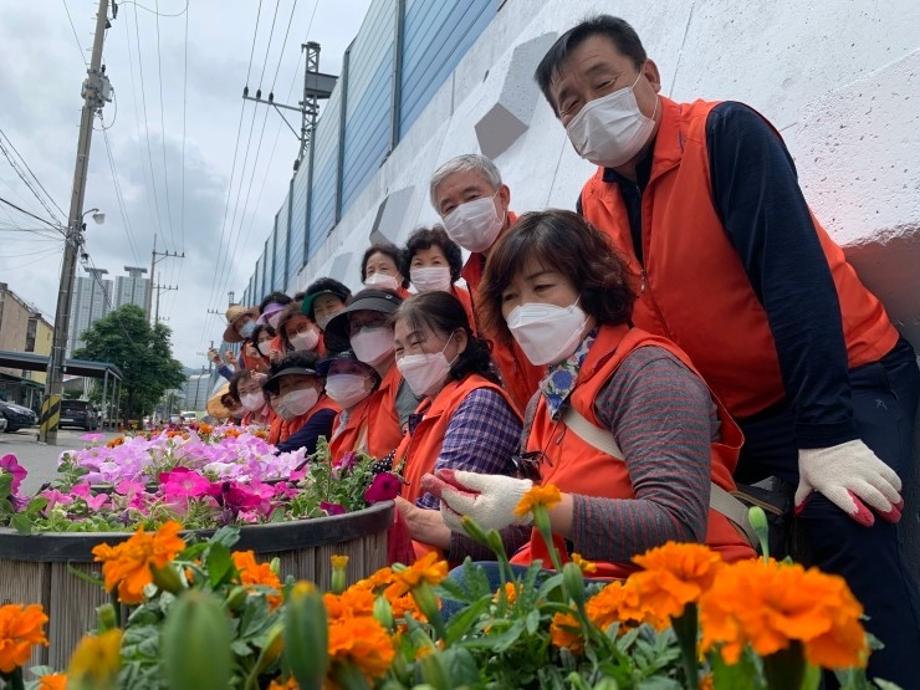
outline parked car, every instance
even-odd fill
[[[24,428],[35,426],[38,422],[38,417],[36,413],[29,408],[13,403],[5,401],[0,401],[0,413],[7,421],[6,432],[14,432]]]
[[[1,415],[0,416],[0,433],[4,433],[7,429],[7,423],[8,425],[6,418]]]
[[[79,427],[87,431],[92,431],[98,429],[100,421],[99,417],[95,409],[90,402],[81,400],[62,400],[59,426],[62,428],[66,426]]]
[[[181,424],[187,424],[192,423],[198,421],[198,413],[194,411],[183,411],[181,414]]]

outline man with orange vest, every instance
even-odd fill
[[[580,156],[600,166],[579,195],[578,210],[606,235],[626,261],[639,296],[632,317],[637,327],[666,336],[683,348],[747,435],[737,476],[749,481],[775,474],[795,487],[796,512],[805,527],[816,566],[845,576],[870,617],[868,627],[886,646],[871,656],[869,671],[906,687],[920,687],[910,667],[920,644],[920,610],[917,587],[904,568],[896,527],[902,513],[901,478],[910,475],[912,423],[920,394],[920,377],[912,347],[895,331],[878,299],[865,288],[840,249],[811,214],[800,189],[792,159],[775,129],[754,110],[733,101],[678,103],[660,95],[660,76],[633,28],[621,19],[601,14],[562,34],[537,67],[535,78]]]
[[[465,154],[454,158],[441,165],[432,176],[430,184],[430,196],[432,204],[442,219],[447,233],[452,240],[471,253],[460,273],[469,289],[475,315],[476,293],[482,278],[486,260],[499,238],[509,231],[518,217],[509,209],[510,193],[508,186],[502,183],[500,172],[491,160],[479,154]],[[545,373],[545,368],[532,365],[516,344],[506,345],[483,333],[477,322],[473,328],[491,343],[493,358],[501,376],[504,389],[509,393],[519,412],[523,412]]]

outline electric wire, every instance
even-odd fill
[[[187,12],[189,8],[189,0],[186,0],[185,8],[181,11],[173,14],[159,12],[159,9],[152,9],[134,0],[125,0],[119,4],[122,5],[133,5],[137,8],[142,9],[152,14],[154,14],[160,17],[169,18],[173,18],[181,16]]]
[[[60,222],[51,206],[54,206],[61,215],[66,218],[66,214],[49,194],[44,186],[34,173],[31,168],[2,129],[0,129],[0,151],[7,160],[20,179],[52,218]],[[21,168],[27,169],[28,173],[44,194],[44,197],[38,192]],[[14,152],[16,156],[11,155],[10,151]]]
[[[131,224],[120,181],[114,156],[108,135],[107,130],[103,130],[102,133],[109,166],[112,178],[113,187],[116,195],[116,200],[122,217],[124,230],[129,243],[129,247],[136,266],[140,264],[139,255],[134,237],[133,229]]]
[[[170,240],[175,243],[172,218],[169,172],[167,160],[167,136],[165,124],[165,104],[162,73],[162,55],[160,41],[159,13],[155,19],[156,32],[156,44],[159,99],[161,134],[161,146],[162,152],[164,185],[167,215],[167,222]],[[159,0],[155,2],[158,10]]]
[[[66,0],[61,0],[63,5],[75,40],[80,53],[81,59],[87,68],[89,67],[89,62],[87,61],[85,52],[80,41],[70,12]]]
[[[58,225],[56,225],[49,221],[26,210],[4,198],[0,196],[0,202],[22,213],[27,216],[44,224],[58,231],[63,235],[65,230]]]

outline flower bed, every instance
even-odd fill
[[[97,547],[96,556],[103,564],[104,588],[130,610],[126,618],[112,605],[101,607],[95,628],[83,638],[70,660],[66,678],[47,668],[35,669],[44,690],[55,687],[184,690],[334,688],[352,689],[549,688],[556,690],[725,689],[816,690],[822,669],[836,669],[844,690],[869,688],[864,671],[870,645],[860,622],[861,608],[841,578],[768,558],[727,564],[703,545],[670,543],[634,559],[641,569],[624,582],[590,583],[593,564],[578,557],[549,574],[536,563],[525,571],[512,571],[495,531],[486,534],[466,520],[468,536],[495,549],[497,580],[493,583],[481,567],[468,563],[459,577],[448,577],[447,565],[432,553],[411,566],[385,567],[348,587],[348,557],[332,555],[329,592],[324,594],[312,583],[287,577],[277,563],[260,563],[252,552],[236,550],[234,529],[223,530],[204,542],[186,543],[171,522],[154,534],[139,532],[123,545]],[[41,607],[16,604],[0,611],[0,674],[17,683],[30,650],[47,643],[43,629],[46,619]],[[549,531],[545,496],[533,494],[526,505],[541,533]],[[560,557],[550,546],[551,559],[558,564]]]

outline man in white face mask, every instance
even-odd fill
[[[481,281],[486,260],[498,240],[511,229],[517,218],[516,214],[510,210],[510,190],[502,181],[500,173],[492,160],[478,154],[465,154],[454,158],[441,165],[433,174],[430,183],[430,197],[432,205],[441,217],[446,231],[451,240],[471,253],[460,274],[467,283],[471,297],[475,294]],[[519,410],[523,411],[542,378],[543,370],[531,364],[517,346],[501,343],[481,332],[475,314],[475,302],[472,301],[473,328],[492,343],[492,354],[505,386]]]
[[[317,355],[312,352],[292,352],[271,367],[268,378],[262,387],[276,416],[272,422],[269,432],[269,442],[274,444],[283,452],[306,448],[308,455],[314,453],[319,436],[330,438],[333,421],[340,408],[324,394],[324,378],[316,371]]]
[[[920,642],[920,590],[903,565],[895,526],[902,515],[901,478],[910,476],[912,424],[920,395],[920,377],[912,348],[895,330],[878,300],[863,286],[845,256],[812,215],[800,189],[792,159],[777,131],[760,115],[741,103],[705,101],[678,103],[659,95],[662,79],[633,28],[622,19],[601,14],[563,33],[540,63],[534,76],[578,154],[599,167],[577,200],[580,213],[607,236],[626,263],[638,296],[631,319],[641,329],[672,338],[688,355],[744,431],[746,439],[739,464],[738,477],[749,482],[774,474],[797,488],[794,502],[817,565],[846,577],[870,618],[867,628],[885,643],[885,649],[870,656],[870,672],[907,687],[920,687],[910,669]]]

